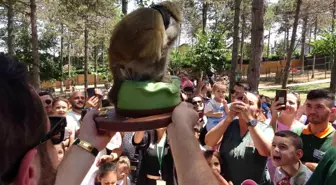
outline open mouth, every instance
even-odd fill
[[[279,162],[280,160],[281,162],[281,157],[279,156],[273,156],[273,161]]]

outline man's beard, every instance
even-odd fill
[[[328,116],[319,116],[318,119],[309,119],[309,116],[308,119],[309,123],[315,124],[316,125],[320,124],[325,123],[328,118]]]
[[[80,103],[82,104],[80,106],[78,102],[77,104],[73,104],[73,108],[77,110],[79,110],[83,109],[84,105],[84,103]]]
[[[52,162],[49,156],[49,154],[47,150],[46,144],[43,144],[43,145],[39,147],[40,162],[41,168],[41,176],[39,180],[38,185],[54,185],[56,180],[56,170],[53,166]]]

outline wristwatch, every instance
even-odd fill
[[[252,119],[254,120],[250,120],[248,123],[248,127],[249,126],[255,127],[257,125],[258,121],[256,119]]]
[[[98,155],[99,151],[89,143],[85,141],[81,140],[78,137],[73,144],[78,146],[82,148],[92,154],[96,157]]]

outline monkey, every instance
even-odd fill
[[[117,103],[118,93],[122,83],[124,80],[145,81],[151,80],[157,82],[164,82],[171,83],[171,76],[168,74],[169,56],[170,51],[175,41],[180,33],[182,18],[181,11],[176,3],[165,1],[147,8],[140,8],[123,17],[117,24],[112,32],[108,53],[110,69],[113,76],[113,86],[108,95],[109,100],[117,107]]]

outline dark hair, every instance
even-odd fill
[[[49,95],[53,100],[53,98],[52,94],[48,91],[41,91],[37,94],[41,97],[42,96]]]
[[[292,143],[296,149],[303,149],[303,142],[300,136],[294,132],[293,132],[289,130],[283,130],[285,131],[280,131],[275,133],[275,136],[283,137],[288,138],[292,141]]]
[[[1,166],[0,171],[0,184],[6,184],[12,182],[16,176],[22,159],[31,147],[41,139],[42,139],[47,130],[46,127],[48,119],[38,95],[32,87],[28,83],[28,74],[27,67],[21,63],[3,55],[0,55],[0,100],[1,104],[0,111],[0,149],[5,152],[0,152],[0,162]],[[41,152],[40,147],[38,147],[39,154]]]
[[[217,151],[211,150],[207,150],[203,152],[203,154],[206,160],[207,159],[212,158],[214,156],[218,159],[221,164],[222,162],[220,155]]]
[[[194,88],[189,86],[185,87],[183,89],[184,92],[192,92],[193,93],[194,92]]]
[[[328,100],[329,101],[329,105],[327,105],[331,108],[334,107],[335,97],[335,95],[331,92],[327,90],[321,89],[317,89],[315,90],[311,90],[307,95],[307,100],[324,99]]]
[[[245,91],[250,91],[251,89],[250,85],[246,83],[238,82],[237,83],[236,81],[235,86],[243,87]]]
[[[106,175],[110,172],[116,172],[117,168],[116,170],[116,163],[114,162],[105,162],[101,164],[98,169],[96,175],[96,180],[99,179],[103,178]]]

